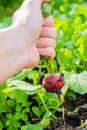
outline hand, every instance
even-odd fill
[[[16,12],[13,17],[13,26],[18,26],[20,29],[21,30],[20,35],[22,41],[25,45],[25,34],[27,38],[27,39],[31,38],[33,39],[31,43],[28,43],[27,44],[27,48],[26,53],[28,54],[26,60],[27,58],[24,68],[28,68],[33,67],[38,65],[39,61],[39,54],[43,56],[49,56],[51,59],[54,58],[55,54],[55,52],[53,48],[55,47],[55,40],[52,38],[55,38],[56,34],[54,27],[53,29],[54,23],[53,18],[51,17],[42,19],[41,7],[42,1],[40,0],[25,0],[19,10],[17,11]],[[38,50],[37,52],[36,46],[36,42],[38,43],[37,46]],[[48,46],[48,42],[49,40],[49,44]],[[32,43],[33,41],[34,43],[33,45]],[[30,58],[30,54],[32,54],[31,56]],[[44,1],[48,2],[46,0]],[[42,43],[43,41],[44,43],[44,44]],[[30,64],[31,62],[31,66]],[[40,40],[37,40],[38,39]]]
[[[51,29],[51,27],[49,31],[49,29],[44,29],[46,28],[45,25],[47,26],[46,21],[50,22],[49,21],[50,19],[47,20],[43,19],[42,15],[41,6],[42,2],[46,2],[49,0],[25,0],[20,8],[20,9],[17,10],[13,16],[13,21],[12,25],[15,26],[16,26],[20,29],[17,31],[20,31],[20,35],[18,39],[22,38],[21,39],[22,43],[21,44],[21,49],[25,47],[22,47],[22,45],[24,46],[26,45],[25,43],[29,40],[29,38],[33,40],[30,43],[28,42],[27,43],[27,50],[25,51],[27,54],[26,62],[24,68],[28,68],[33,67],[38,65],[40,56],[39,57],[39,53],[40,55],[49,56],[53,58],[54,56],[54,51],[52,47],[50,48],[45,49],[45,54],[43,54],[41,50],[43,48],[39,48],[37,51],[36,44],[37,40],[39,39],[41,41],[40,37],[44,37],[45,40],[47,36],[46,37],[43,33],[47,32],[48,30],[48,33]],[[53,56],[48,55],[48,53],[46,53],[48,49],[52,52],[50,54]],[[31,43],[34,42],[34,44]],[[42,27],[43,25],[43,29]],[[42,34],[41,32],[42,30]],[[25,39],[26,36],[26,40]],[[44,47],[46,47],[45,45]],[[49,35],[48,36],[49,38]]]
[[[29,68],[37,66],[39,62],[39,57],[40,59],[38,51],[36,47],[36,42],[37,40],[40,36],[43,22],[42,17],[41,8],[42,0],[25,0],[22,4],[20,8],[17,10],[13,16],[13,21],[12,26],[14,26],[18,28],[19,36],[16,37],[19,39],[21,39],[22,43],[18,43],[18,41],[15,42],[18,44],[20,44],[20,48],[23,49],[25,48],[25,50],[21,50],[23,51],[21,52],[25,51],[24,52],[26,55],[24,64],[24,68]]]

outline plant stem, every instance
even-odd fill
[[[43,62],[44,63],[47,70],[49,74],[53,74],[54,72],[53,65],[52,64],[52,60],[49,59],[49,57],[41,57]]]
[[[43,98],[43,94],[40,92],[38,91],[40,90],[36,90],[37,94],[40,98],[43,104],[44,108],[47,113],[48,109]]]
[[[53,66],[51,60],[49,59],[50,66],[51,70],[52,75],[54,72]]]
[[[63,111],[62,117],[64,124],[65,125],[66,125],[65,118],[65,109],[62,101],[60,95],[59,91],[56,92],[56,93],[61,104]]]

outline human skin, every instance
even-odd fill
[[[30,68],[34,67],[38,65],[40,59],[40,55],[43,56],[47,56],[51,58],[49,59],[53,59],[55,55],[54,46],[55,48],[55,42],[56,32],[53,26],[54,26],[54,22],[52,16],[51,16],[47,18],[43,18],[42,15],[41,10],[41,6],[42,2],[46,2],[49,0],[25,0],[22,4],[20,8],[15,12],[13,16],[12,25],[4,29],[0,30],[0,84],[2,83],[15,74],[19,71],[23,69]]]

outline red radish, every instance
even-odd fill
[[[62,106],[63,112],[62,118],[64,122],[64,125],[66,125],[65,118],[65,109],[62,102],[60,95],[60,91],[64,85],[65,84],[64,79],[64,75],[62,74],[51,74],[51,75],[44,77],[43,82],[42,80],[42,84],[47,91],[52,92],[57,94],[58,98],[59,99]]]
[[[63,74],[51,74],[51,75],[44,77],[43,82],[42,80],[42,84],[47,91],[52,92],[56,92],[60,90],[61,90],[61,89],[64,85],[64,78]]]

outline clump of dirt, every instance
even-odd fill
[[[79,93],[76,98],[76,100],[72,101],[68,100],[67,96],[65,99],[65,109],[68,111],[65,115],[65,119],[66,125],[63,125],[65,124],[61,121],[55,120],[51,122],[51,125],[45,130],[87,130],[87,124],[85,124],[85,122],[87,119],[87,96],[83,95],[79,95]],[[78,108],[77,112],[72,112],[77,108]]]

